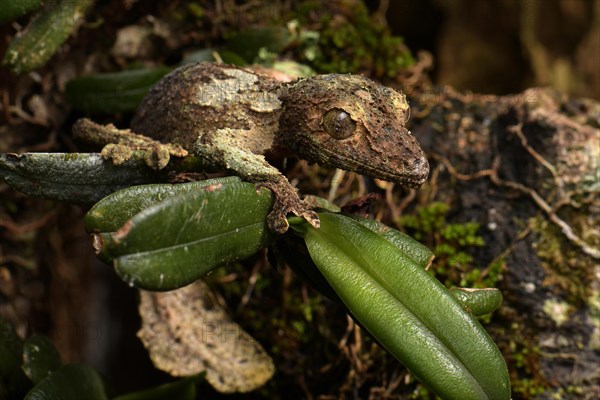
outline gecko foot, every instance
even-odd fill
[[[268,225],[270,230],[276,233],[283,234],[288,230],[289,226],[286,216],[290,213],[303,218],[315,228],[320,228],[320,221],[316,212],[310,209],[309,205],[299,198],[297,191],[291,186],[287,180],[276,182],[262,182],[257,185],[260,187],[265,187],[271,190],[275,196],[275,200],[273,208],[267,219]]]
[[[118,129],[113,124],[105,125],[100,125],[88,119],[84,118],[77,121],[73,126],[73,133],[75,137],[93,143],[104,145],[101,154],[105,159],[110,160],[116,165],[122,164],[131,158],[134,150],[144,151],[144,161],[151,168],[155,170],[161,170],[168,164],[171,156],[180,157],[184,157],[189,153],[179,145],[167,143],[165,144],[142,135],[136,134],[127,129]]]
[[[319,229],[320,225],[320,221],[317,213],[309,209],[305,205],[300,209],[292,209],[280,208],[276,209],[277,205],[277,200],[273,209],[267,218],[268,225],[270,230],[276,233],[283,234],[288,230],[289,226],[286,216],[289,213],[302,217],[314,227]]]

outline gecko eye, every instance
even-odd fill
[[[356,127],[356,123],[351,118],[349,114],[340,109],[332,109],[327,111],[323,118],[323,125],[326,132],[335,139],[344,139],[354,134]]]

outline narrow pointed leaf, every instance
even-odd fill
[[[510,389],[506,365],[498,349],[476,319],[464,310],[460,304],[439,282],[393,244],[379,235],[349,218],[341,215],[321,213],[321,229],[315,229],[300,220],[292,220],[292,227],[305,240],[311,256],[323,275],[358,321],[393,355],[403,363],[423,382],[444,399],[492,399],[505,400],[510,398]]]
[[[502,294],[498,289],[492,288],[473,289],[467,288],[451,288],[450,292],[463,306],[465,310],[476,316],[481,316],[492,312],[499,308],[502,302]]]
[[[416,263],[426,269],[431,263],[434,257],[433,252],[427,247],[406,234],[377,221],[353,215],[348,216],[362,225],[380,235],[392,243],[402,252],[409,257]]]

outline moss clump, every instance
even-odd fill
[[[459,282],[459,286],[480,288],[485,287],[494,287],[500,278],[503,260],[496,260],[485,268],[478,268],[473,265],[474,259],[470,252],[475,248],[485,246],[483,238],[478,234],[479,224],[475,222],[457,223],[449,223],[446,218],[449,211],[449,205],[441,202],[434,202],[425,207],[418,208],[416,215],[403,216],[398,222],[399,226],[406,228],[415,239],[424,243],[433,249],[436,258],[432,269],[441,281],[445,276],[445,285],[454,286]]]
[[[380,78],[386,77],[394,78],[403,70],[414,63],[414,59],[400,37],[391,35],[387,26],[370,16],[367,9],[362,2],[356,1],[319,2],[307,1],[298,6],[297,17],[303,27],[314,27],[318,32],[313,40],[304,42],[303,57],[315,70],[326,73],[332,72],[339,73],[365,73]],[[336,12],[331,12],[330,7],[336,8]],[[327,11],[322,7],[327,7]]]
[[[520,398],[536,398],[541,395],[547,394],[549,388],[539,369],[539,362],[541,355],[539,347],[537,345],[538,339],[530,336],[530,331],[522,325],[524,323],[513,322],[508,333],[509,341],[508,348],[502,351],[506,356],[510,366],[512,376],[511,381],[512,393]]]

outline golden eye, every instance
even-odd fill
[[[349,137],[354,134],[356,127],[356,123],[351,118],[349,114],[340,109],[332,109],[327,111],[323,118],[323,125],[326,132],[335,139],[344,139]]]

